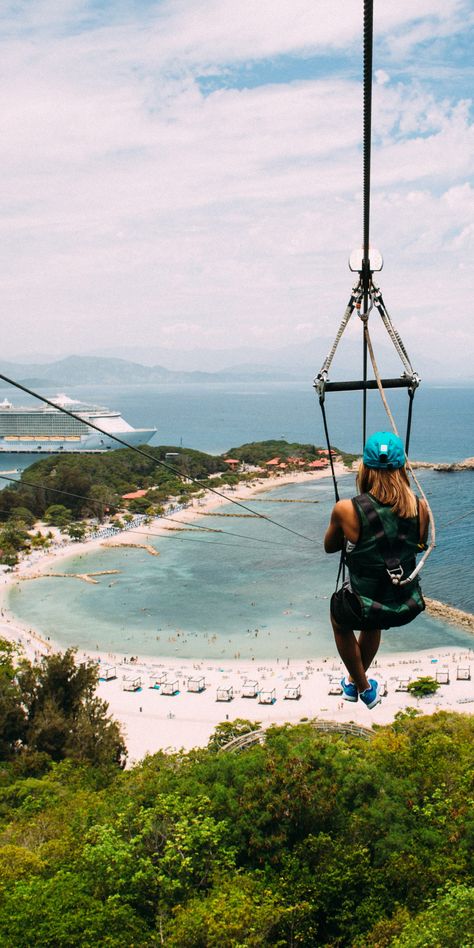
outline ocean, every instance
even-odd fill
[[[77,399],[119,409],[127,421],[136,427],[157,426],[157,433],[152,444],[182,445],[217,454],[247,442],[283,438],[289,441],[324,444],[324,435],[319,406],[310,378],[299,382],[269,382],[185,384],[157,384],[142,386],[97,385],[91,386],[69,386],[66,394]],[[431,461],[459,460],[474,453],[473,439],[474,421],[474,386],[444,387],[440,385],[421,385],[415,396],[410,455],[415,459]],[[351,452],[360,452],[362,443],[361,393],[329,393],[326,404],[331,440],[336,446]],[[377,391],[368,393],[368,430],[383,430],[388,423]],[[405,391],[393,390],[388,395],[403,437],[408,399]],[[0,468],[20,466],[28,462],[19,455],[1,455]],[[16,404],[28,404],[28,397],[9,388],[2,390],[2,395]],[[47,396],[54,394],[50,388],[42,392]]]
[[[21,619],[62,644],[133,654],[222,659],[256,657],[300,658],[334,654],[328,615],[329,600],[337,574],[337,558],[324,555],[321,541],[334,499],[330,478],[318,482],[279,487],[262,502],[254,502],[255,508],[313,539],[306,542],[261,520],[206,518],[206,525],[243,535],[181,533],[151,541],[161,554],[157,559],[142,550],[106,550],[87,555],[87,570],[119,569],[117,576],[103,577],[96,587],[74,579],[41,579],[12,586],[8,605]],[[104,387],[86,391],[73,388],[68,394],[119,408],[133,425],[158,425],[157,443],[181,444],[217,453],[247,441],[284,437],[288,440],[323,444],[318,404],[310,385],[267,383],[245,385],[238,383],[227,386],[149,386],[145,389]],[[454,473],[419,472],[438,524],[438,543],[422,575],[425,594],[474,612],[472,580],[473,515],[457,520],[462,513],[474,510],[474,479],[472,472]],[[431,388],[417,393],[411,456],[421,460],[457,460],[474,454],[472,441],[474,388]],[[422,614],[412,625],[384,634],[385,651],[457,646],[472,647],[472,636]],[[337,394],[327,398],[333,443],[350,451],[360,449],[360,398]],[[372,397],[369,428],[386,426]],[[85,559],[69,558],[67,572],[84,572]],[[349,497],[355,489],[352,475],[341,480],[341,493]],[[299,499],[308,503],[273,503],[274,498]],[[404,399],[391,399],[401,413]]]

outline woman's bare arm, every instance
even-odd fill
[[[329,525],[324,538],[324,546],[325,552],[330,553],[339,552],[343,546],[344,538],[348,539],[352,542],[356,542],[358,538],[359,528],[357,516],[351,500],[346,499],[337,502],[332,511]]]

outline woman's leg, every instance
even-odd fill
[[[368,670],[379,648],[381,637],[381,629],[370,631],[361,631],[358,638],[358,642],[363,666],[366,672]]]
[[[365,671],[365,667],[361,647],[352,629],[344,628],[338,625],[331,614],[331,621],[334,633],[336,646],[340,656],[351,678],[360,693],[370,687]],[[362,642],[364,649],[364,656],[368,655],[369,651],[363,637]],[[376,648],[372,655],[371,661],[377,650]]]

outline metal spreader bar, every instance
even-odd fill
[[[376,379],[367,379],[365,380],[354,380],[346,381],[326,382],[324,386],[325,392],[373,390],[378,388]],[[413,378],[404,376],[399,378],[383,379],[381,381],[384,389],[389,388],[413,388]]]

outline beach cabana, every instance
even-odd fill
[[[471,680],[471,673],[470,666],[458,666],[456,672],[456,680]]]
[[[341,678],[337,677],[332,677],[330,680],[328,694],[338,696],[342,694]]]
[[[395,689],[396,692],[407,692],[408,690],[408,686],[411,680],[410,676],[409,678],[407,678],[399,679],[397,685]]]
[[[142,684],[141,677],[136,675],[124,675],[122,679],[122,690],[132,692],[138,691],[140,689]]]
[[[161,695],[173,696],[179,693],[179,683],[177,679],[172,679],[166,680],[161,684]]]
[[[216,701],[221,701],[228,702],[233,699],[233,686],[222,686],[217,689],[216,697]]]
[[[301,684],[296,682],[289,682],[285,687],[284,700],[297,700],[301,698]]]
[[[205,678],[202,676],[198,677],[192,677],[188,678],[187,685],[187,692],[200,693],[205,690]]]
[[[99,680],[104,681],[108,681],[113,680],[117,678],[116,670],[116,666],[100,665],[100,673]]]
[[[276,700],[276,692],[274,688],[272,689],[264,690],[260,690],[258,697],[258,704],[274,704]]]
[[[157,672],[149,677],[149,688],[158,688],[166,681],[167,677],[167,672]]]
[[[245,679],[243,683],[242,692],[242,697],[247,698],[253,698],[257,697],[258,693],[259,687],[258,681],[255,680]]]
[[[435,680],[440,684],[449,684],[450,682],[449,669],[445,669],[443,670],[437,670],[435,674]]]

